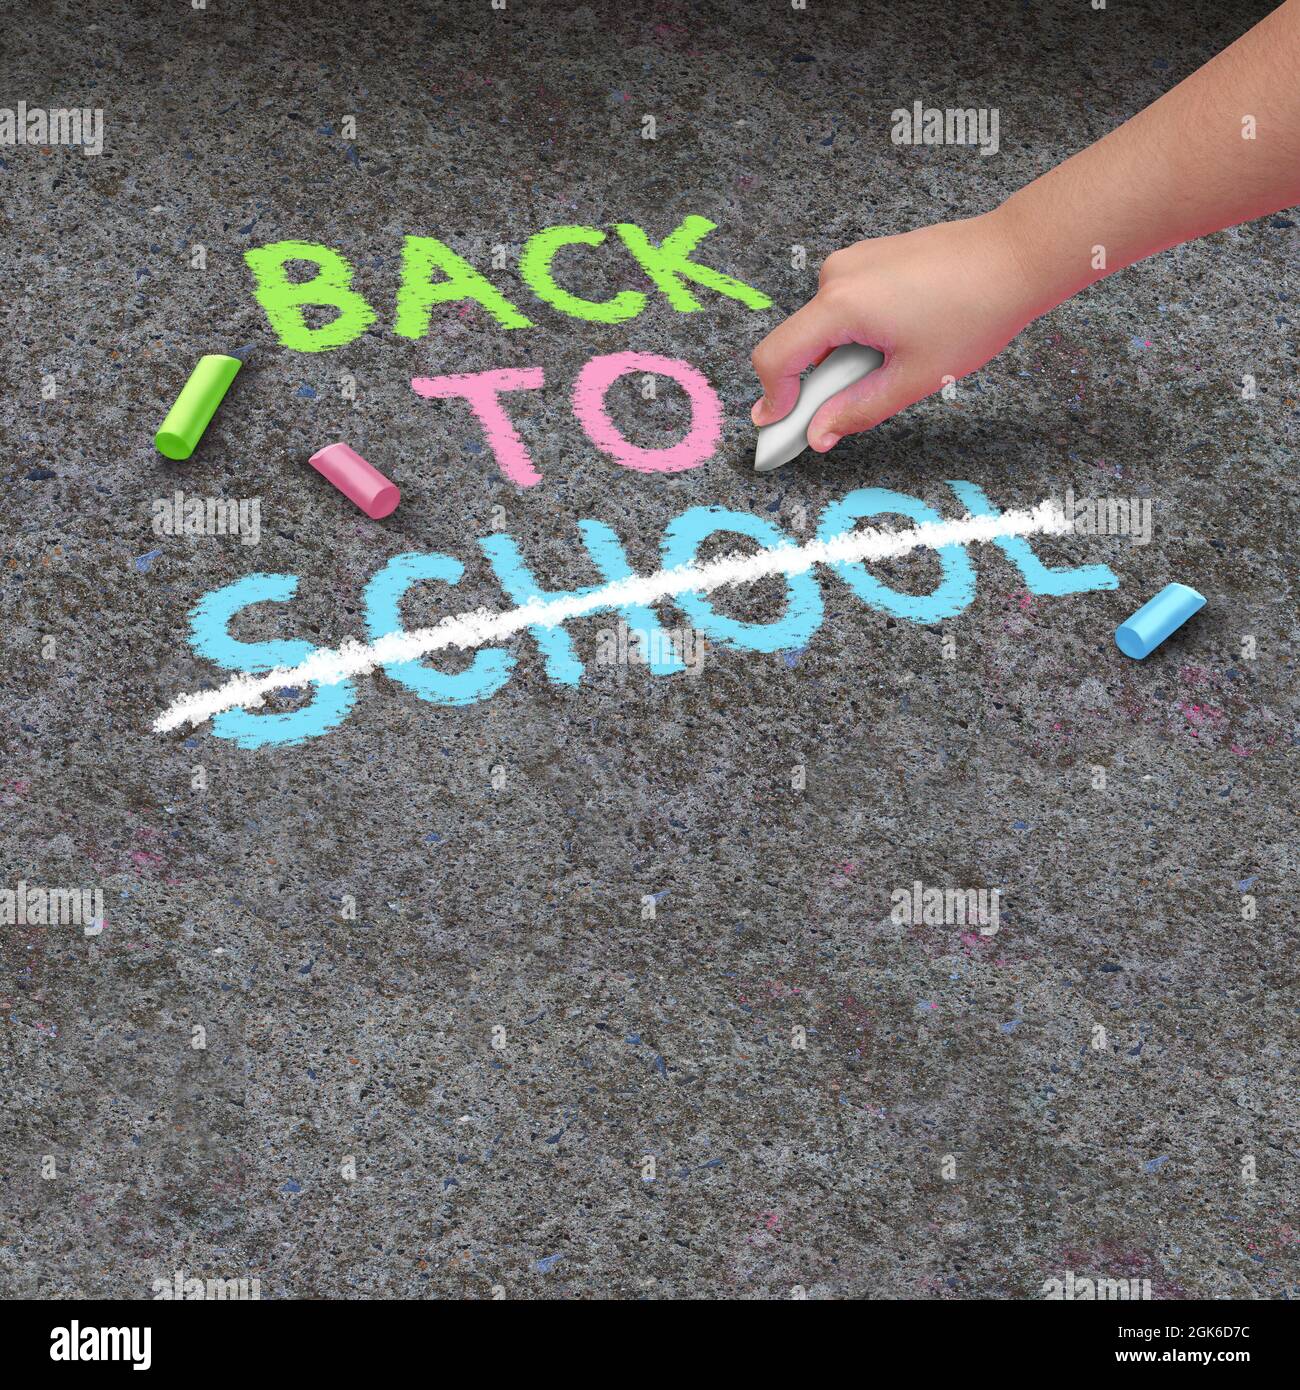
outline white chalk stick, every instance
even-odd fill
[[[883,364],[885,358],[878,350],[858,344],[848,344],[835,349],[813,370],[803,378],[797,403],[784,418],[759,430],[754,463],[755,471],[764,472],[771,471],[794,459],[808,446],[807,429],[817,410],[834,395],[852,385]]]

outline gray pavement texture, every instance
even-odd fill
[[[1296,1209],[1296,221],[1285,213],[1219,234],[1113,277],[1032,326],[986,369],[872,433],[765,478],[751,473],[752,346],[814,291],[819,261],[843,243],[981,211],[1147,104],[1260,18],[1266,5],[1124,4],[583,4],[36,4],[5,3],[0,105],[102,107],[105,149],[0,147],[6,322],[0,482],[0,884],[102,889],[106,925],[7,924],[1,936],[4,1087],[0,1286],[8,1296],[148,1296],[159,1277],[258,1278],[262,1297],[759,1298],[1034,1298],[1061,1276],[1149,1279],[1153,1297],[1281,1298],[1300,1287]],[[570,624],[583,681],[553,682],[530,634],[506,643],[518,665],[490,701],[438,707],[375,672],[339,728],[297,746],[242,749],[204,725],[159,735],[150,724],[171,699],[228,676],[188,646],[187,613],[205,594],[255,571],[299,575],[298,596],[236,618],[238,637],[333,644],[362,633],[364,585],[395,554],[441,551],[466,563],[463,583],[412,591],[406,622],[507,602],[474,539],[503,529],[550,588],[596,583],[576,522],[602,519],[649,573],[666,523],[688,506],[726,506],[798,529],[854,487],[894,488],[959,516],[947,479],[972,480],[1004,509],[1063,493],[1153,500],[1154,540],[1078,536],[1034,542],[1047,564],[1110,564],[1119,590],[1034,597],[1006,554],[976,545],[973,603],[939,626],[890,617],[824,573],[825,622],[799,651],[709,650],[700,673],[663,677],[594,660],[608,615]],[[587,439],[569,406],[573,380],[590,357],[629,349],[685,359],[709,379],[725,406],[722,443],[704,466],[669,476],[620,468]],[[537,301],[518,273],[519,246],[542,227],[633,222],[658,241],[690,213],[716,222],[696,258],[769,294],[764,311],[701,289],[701,312],[677,313],[612,236],[556,259],[565,286],[592,299],[642,287],[645,312],[616,326],[581,321]],[[346,256],[378,319],[357,342],[317,355],[277,344],[242,253],[281,238],[324,243]],[[416,341],[392,331],[403,236],[444,239],[534,321],[512,332],[472,305],[441,305]],[[543,481],[525,490],[506,481],[465,402],[420,400],[411,377],[536,365],[546,381],[508,404]],[[255,347],[195,456],[168,464],[151,436],[200,354]],[[999,109],[1000,151],[892,144],[889,112],[914,103]],[[1113,628],[1171,578],[1200,587],[1208,607],[1144,664],[1118,655]],[[178,488],[195,497],[260,499],[262,539],[153,534],[152,505]],[[396,514],[371,523],[304,462],[333,439],[346,439],[403,488]],[[1001,890],[999,931],[891,920],[891,894],[911,884]],[[612,418],[647,447],[681,438],[688,408],[674,385],[644,400],[633,376],[609,393]],[[719,612],[770,622],[786,602],[776,579],[714,598]],[[923,595],[940,579],[934,556],[876,565],[883,582]]]

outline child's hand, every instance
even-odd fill
[[[882,351],[885,364],[820,408],[807,429],[811,447],[824,453],[846,434],[866,430],[987,362],[1047,304],[1032,292],[1021,267],[1009,227],[998,212],[857,243],[830,255],[822,266],[818,294],[757,346],[751,358],[766,393],[751,411],[755,425],[764,426],[784,417],[797,401],[800,374],[836,347],[854,341]]]
[[[785,417],[797,399],[800,374],[835,347],[854,341],[881,350],[885,365],[821,407],[807,429],[811,447],[824,453],[844,434],[865,430],[985,363],[1031,320],[1105,275],[1182,241],[1293,205],[1300,193],[1300,0],[1288,0],[1235,43],[1124,125],[1027,185],[991,214],[858,243],[826,259],[817,296],[760,342],[752,357],[766,395],[751,412],[757,426]]]

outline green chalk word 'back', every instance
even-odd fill
[[[300,352],[320,352],[350,344],[376,320],[376,311],[352,285],[353,267],[339,252],[321,244],[288,240],[249,249],[244,257],[255,279],[254,293],[281,345]],[[469,262],[435,237],[405,236],[393,332],[415,340],[428,334],[433,308],[450,303],[476,302],[501,326],[510,330],[532,326],[532,322]],[[737,300],[753,311],[772,307],[768,296],[741,281],[690,259],[697,245],[717,224],[690,214],[662,242],[655,244],[640,227],[626,222],[613,227],[635,264],[676,311],[689,314],[703,308],[690,285]],[[648,303],[645,292],[627,287],[605,300],[587,299],[560,285],[555,264],[560,254],[576,247],[599,247],[607,240],[607,231],[591,226],[561,225],[538,231],[523,245],[519,273],[539,300],[573,318],[612,325],[638,316]],[[301,261],[317,267],[309,279],[289,279],[288,267]],[[313,328],[304,310],[335,309],[330,321]]]

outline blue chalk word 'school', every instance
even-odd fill
[[[291,601],[299,583],[296,575],[257,573],[208,594],[191,611],[189,641],[195,652],[226,670],[254,674],[297,665],[318,649],[304,640],[245,642],[231,636],[228,626],[240,611],[255,604]],[[783,617],[768,623],[744,622],[719,613],[705,593],[684,593],[673,599],[697,630],[717,643],[764,654],[804,646],[818,630],[824,614],[821,584],[812,572],[784,576],[788,596]],[[857,561],[829,565],[866,606],[918,624],[932,624],[960,615],[974,598],[976,575],[967,547],[952,543],[934,549],[943,571],[939,584],[929,595],[910,595],[891,588]],[[585,518],[576,525],[599,582],[576,591],[543,590],[511,536],[502,533],[479,538],[478,545],[512,606],[582,594],[634,575],[623,545],[608,524]],[[299,743],[327,732],[348,717],[357,697],[353,681],[317,685],[310,705],[288,712],[224,711],[213,720],[213,733],[248,748]],[[479,650],[466,669],[450,674],[416,659],[387,664],[384,673],[421,699],[437,705],[466,705],[490,698],[509,681],[516,657],[498,647]],[[403,630],[401,601],[414,585],[431,582],[457,586],[465,570],[460,560],[437,552],[396,555],[369,581],[364,594],[365,629],[370,642]],[[666,527],[660,548],[665,569],[695,562],[702,543],[717,533],[744,536],[768,547],[790,544],[791,539],[774,521],[731,509],[701,505],[677,515]],[[919,524],[943,522],[937,511],[919,499],[887,489],[865,487],[825,506],[815,534],[822,542],[852,531],[859,520],[895,515]],[[1001,537],[993,541],[1018,568],[1031,595],[1052,596],[1118,588],[1117,577],[1107,565],[1044,566],[1024,537]],[[563,685],[578,686],[585,668],[564,625],[530,627],[549,679]],[[646,636],[652,674],[670,675],[684,670],[652,609],[638,604],[611,605],[609,609]],[[952,480],[948,484],[969,516],[1000,515],[977,484]]]

